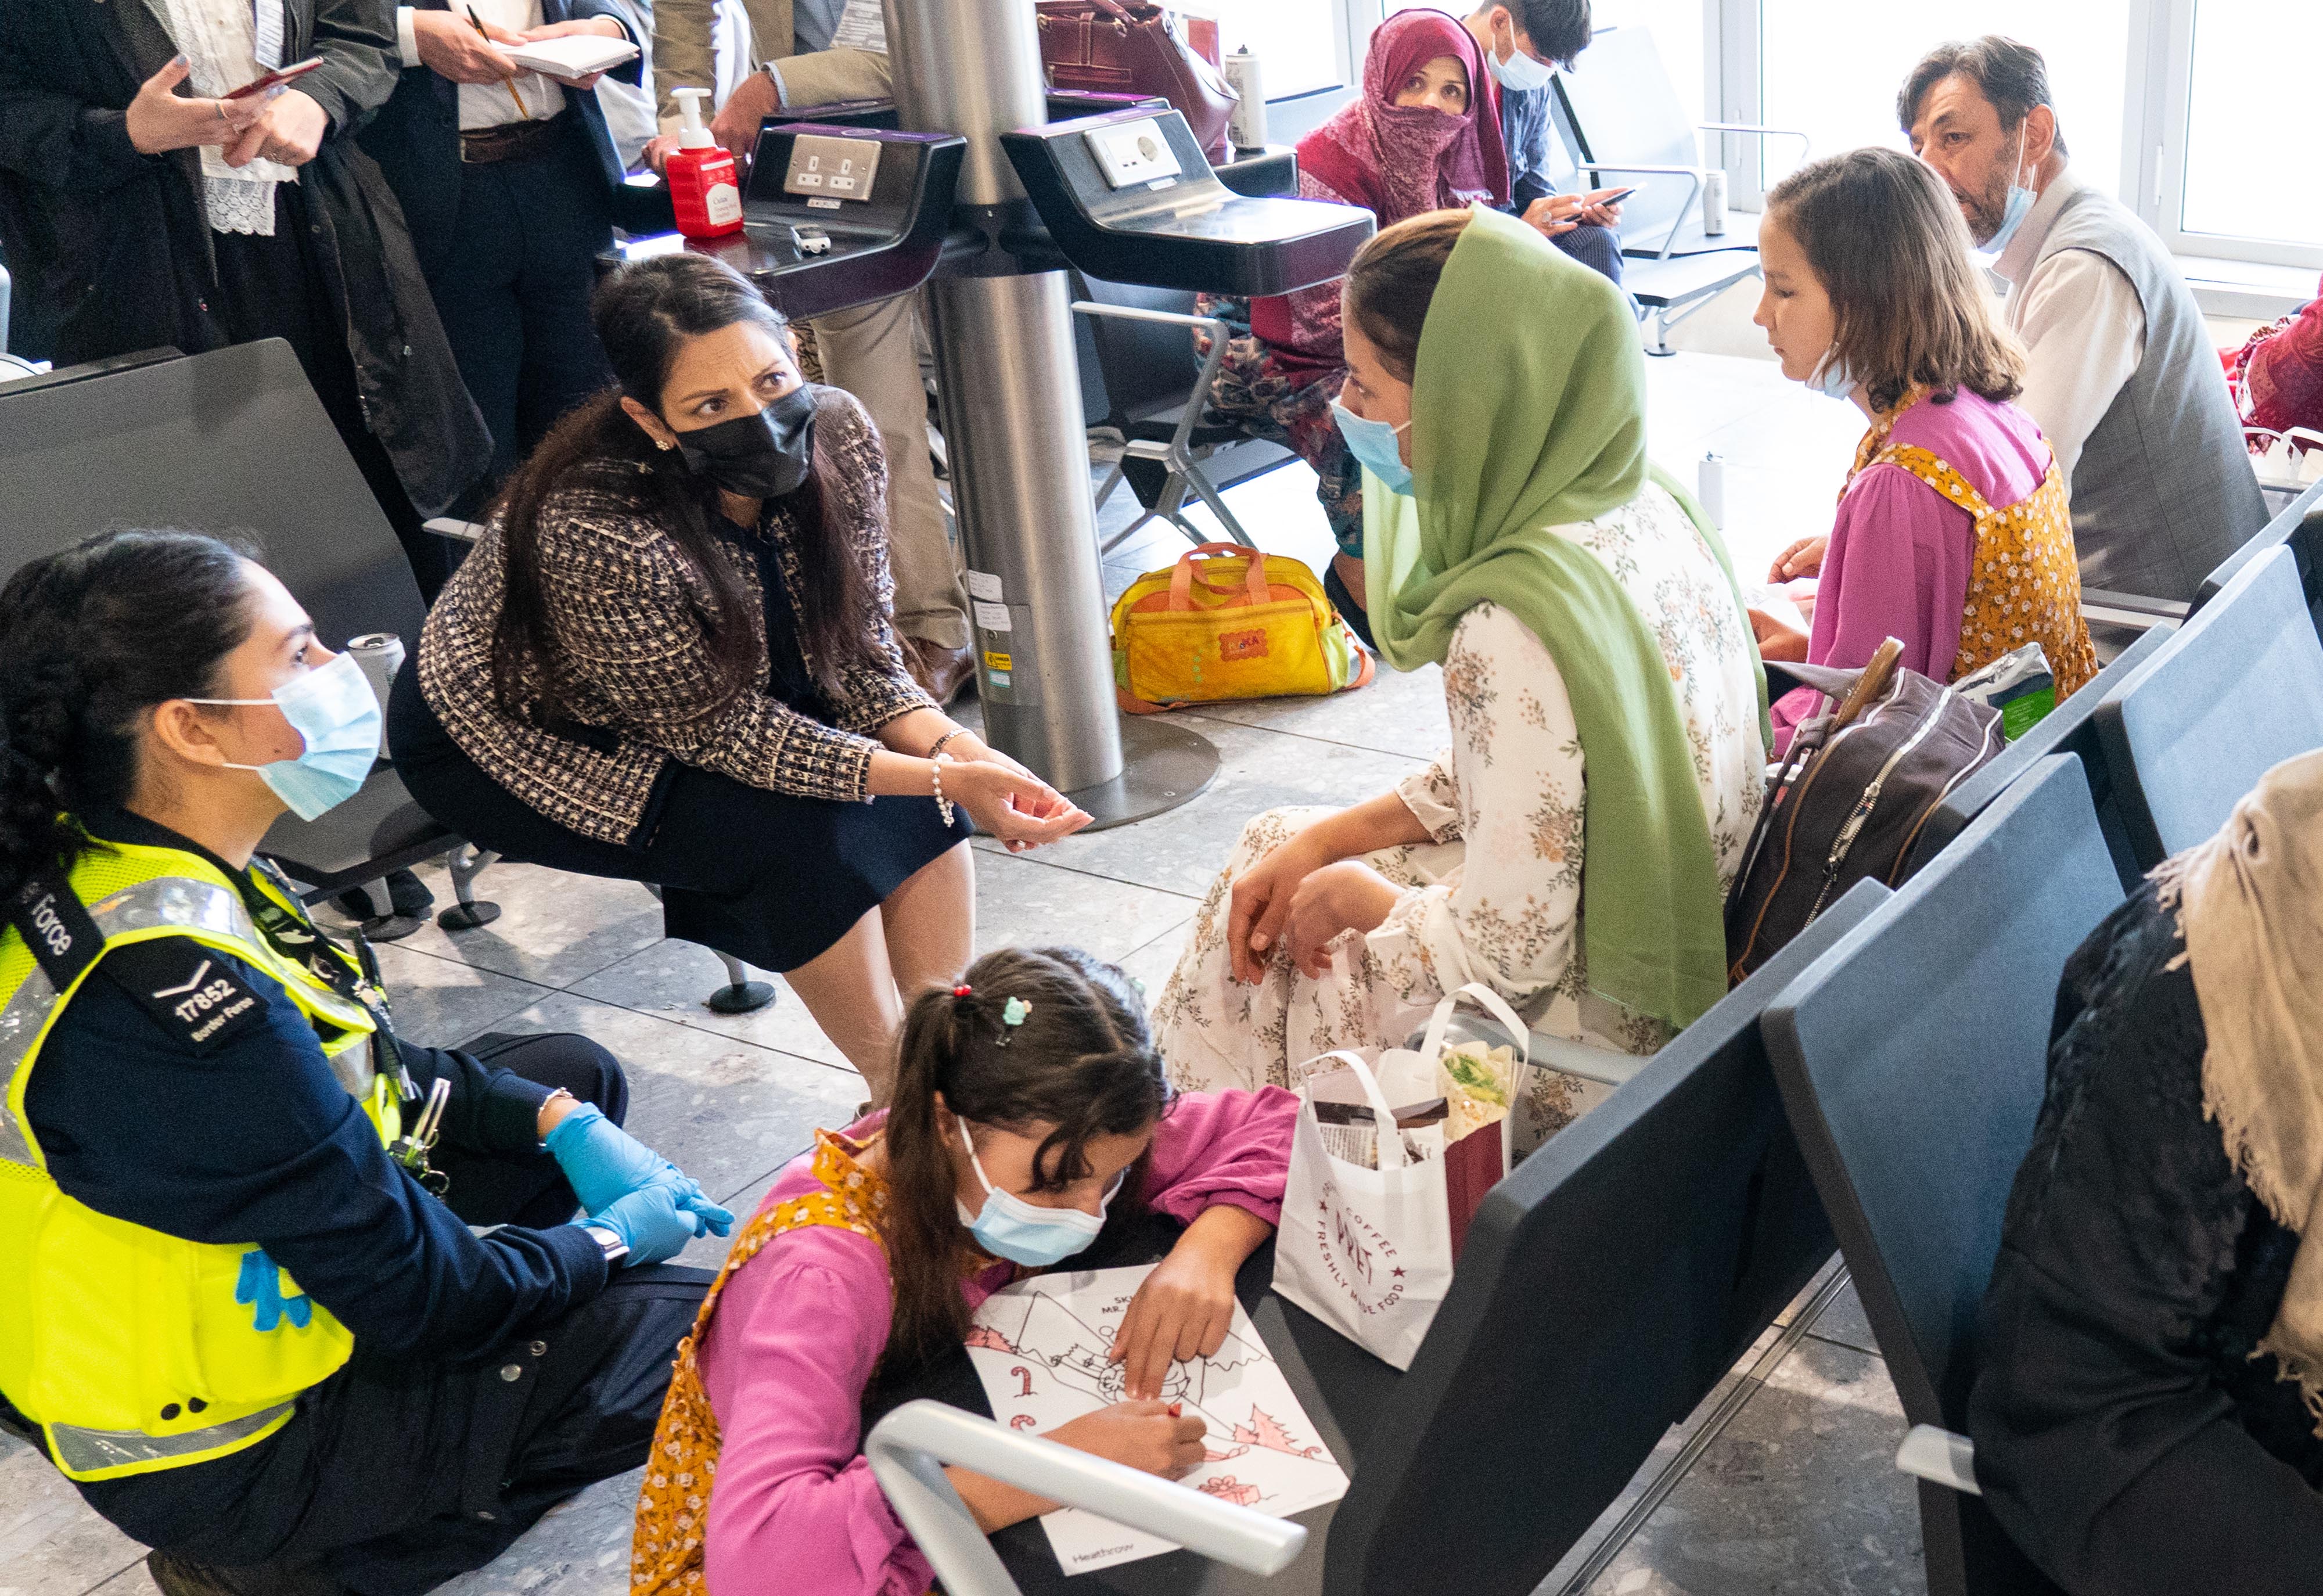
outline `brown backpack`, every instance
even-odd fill
[[[1783,765],[1769,781],[1767,799],[1726,903],[1725,921],[1731,984],[1740,984],[1861,878],[1899,885],[1927,816],[1967,777],[1999,754],[2004,743],[1999,712],[1896,663],[1902,646],[1891,637],[1859,672],[1787,663],[1778,668],[1836,702],[1837,708],[1798,727]]]

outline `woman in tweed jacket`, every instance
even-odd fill
[[[1087,814],[944,715],[908,675],[892,627],[885,460],[867,415],[847,393],[802,383],[784,321],[738,273],[689,253],[630,265],[601,289],[593,316],[619,384],[565,418],[509,486],[481,540],[437,603],[391,699],[389,733],[400,775],[425,808],[471,841],[519,860],[660,886],[667,933],[779,972],[884,1101],[904,998],[927,983],[956,979],[973,943],[973,871],[960,811],[1015,848],[1039,845],[1087,825]]]

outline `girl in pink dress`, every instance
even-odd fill
[[[2065,496],[2048,442],[2017,403],[2025,360],[1970,259],[1967,231],[1941,181],[1922,163],[1898,151],[1866,148],[1805,166],[1770,191],[1759,234],[1765,288],[1756,316],[1787,377],[1855,405],[1869,424],[1827,537],[1801,539],[1776,560],[1771,582],[1820,573],[1811,634],[1804,637],[1753,612],[1764,657],[1845,667],[1864,665],[1887,636],[1903,643],[1902,665],[1948,683],[2028,642],[2042,645],[2061,700],[2094,674]],[[1778,760],[1798,722],[1821,710],[1820,695],[1801,688],[1772,706]]]
[[[737,1242],[680,1354],[642,1491],[633,1550],[632,1596],[709,1591],[719,1596],[921,1596],[933,1573],[886,1500],[861,1453],[861,1403],[877,1371],[904,1367],[962,1344],[974,1309],[996,1289],[1088,1247],[1112,1205],[1169,1215],[1186,1228],[1133,1300],[1111,1347],[1130,1399],[1058,1427],[1048,1438],[1173,1479],[1203,1460],[1202,1422],[1175,1416],[1157,1396],[1172,1361],[1216,1353],[1232,1321],[1235,1274],[1278,1221],[1297,1099],[1281,1088],[1171,1096],[1139,995],[1118,969],[1075,950],[1053,949],[987,954],[955,989],[926,991],[912,1004],[902,1040],[893,1107],[818,1142],[783,1171]],[[956,1467],[950,1479],[987,1532],[1035,1516],[1057,1505]]]

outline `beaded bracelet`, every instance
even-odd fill
[[[934,798],[941,822],[947,829],[954,824],[954,805],[945,795],[941,784],[941,757],[932,758],[932,781]]]

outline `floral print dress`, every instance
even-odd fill
[[[1331,972],[1318,980],[1301,974],[1281,946],[1258,985],[1235,983],[1226,940],[1233,880],[1298,830],[1331,811],[1273,810],[1253,820],[1199,910],[1194,932],[1155,1008],[1156,1033],[1174,1081],[1186,1090],[1295,1084],[1300,1065],[1332,1049],[1403,1045],[1445,994],[1472,981],[1490,985],[1540,1032],[1622,1053],[1651,1054],[1672,1035],[1665,1023],[1624,1008],[1590,988],[1581,931],[1586,779],[1582,749],[1563,680],[1545,645],[1510,611],[1486,601],[1461,617],[1443,663],[1453,747],[1396,788],[1430,839],[1369,854],[1364,861],[1403,889],[1389,916],[1371,933],[1345,932]],[[1679,702],[1723,890],[1729,888],[1761,803],[1765,757],[1749,632],[1722,569],[1683,509],[1660,487],[1648,485],[1635,500],[1595,520],[1556,528],[1602,560],[1656,634]],[[1586,1103],[1571,1103],[1533,1131],[1547,1132]]]

